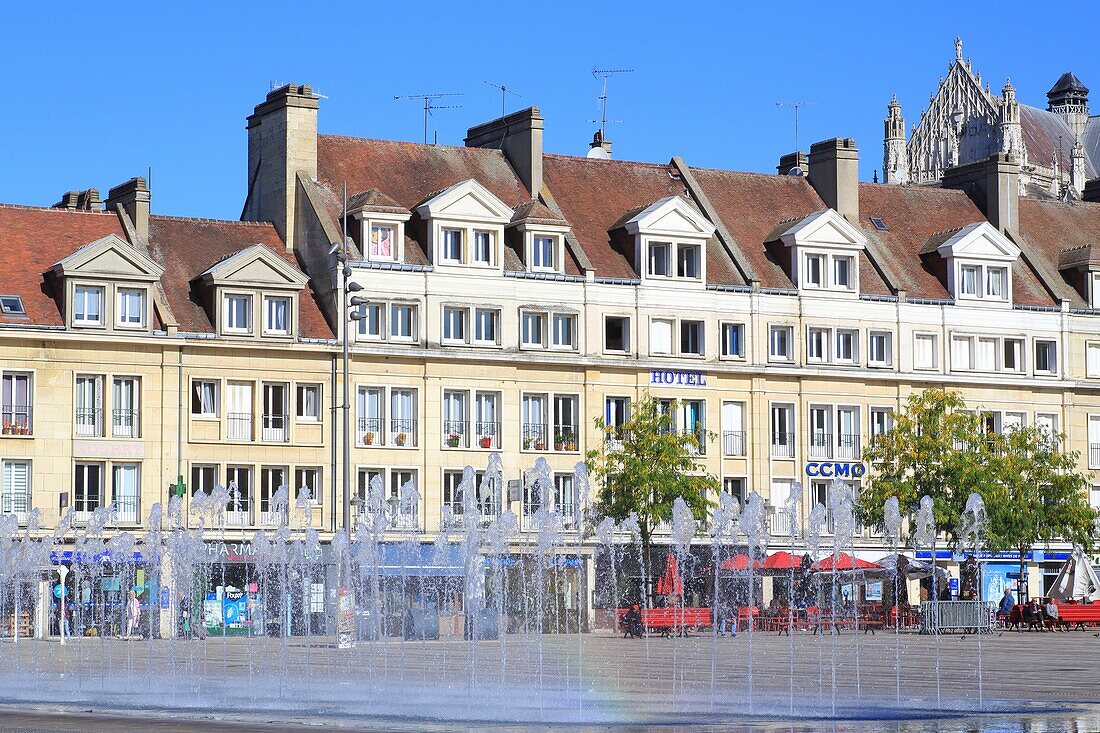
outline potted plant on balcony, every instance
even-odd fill
[[[566,431],[565,436],[565,450],[571,452],[576,451],[577,447],[576,442],[576,437],[572,431]]]
[[[461,439],[459,434],[455,433],[451,433],[447,438],[447,443],[448,447],[454,448],[458,447]]]
[[[544,438],[540,437],[535,440],[535,451],[542,451],[546,450],[546,443]]]
[[[523,439],[523,450],[530,450],[532,445],[532,438],[529,436],[525,436]]]
[[[368,446],[373,445],[374,439],[374,434],[371,432],[365,432],[363,440],[364,440],[364,444]]]
[[[19,427],[20,433],[18,434],[25,435],[29,435],[29,425],[25,424],[21,424]]]
[[[479,443],[481,448],[486,449],[491,448],[492,446],[493,439],[491,435],[484,435],[480,437]]]
[[[564,450],[565,441],[564,439],[564,435],[562,432],[558,432],[555,434],[554,445],[554,451],[560,452]]]
[[[4,421],[2,429],[2,434],[6,435],[10,435],[12,432],[12,423],[9,421]]]
[[[399,432],[395,437],[395,442],[397,446],[404,446],[407,441],[407,434],[404,432]]]

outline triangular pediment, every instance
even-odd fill
[[[833,209],[823,209],[800,220],[784,232],[779,238],[787,246],[817,246],[825,248],[853,249],[860,250],[864,249],[868,240],[861,230],[855,226]]]
[[[422,219],[441,218],[501,224],[507,224],[512,218],[513,210],[481,184],[471,178],[453,185],[434,195],[416,208]]]
[[[154,281],[160,278],[164,271],[162,267],[116,234],[110,234],[81,247],[54,265],[53,270],[61,276],[86,276],[100,278],[113,278],[131,280]]]
[[[255,244],[220,261],[204,272],[200,277],[210,284],[302,289],[309,279],[299,270],[263,244]]]
[[[937,247],[937,252],[944,258],[958,258],[1010,262],[1016,260],[1020,254],[1020,249],[988,222],[976,222],[961,229]]]
[[[709,237],[715,232],[715,226],[680,196],[670,196],[652,203],[627,221],[624,226],[628,233],[664,236],[687,236],[703,238]]]

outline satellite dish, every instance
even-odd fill
[[[587,158],[594,159],[610,159],[610,156],[606,150],[601,146],[594,146],[596,147],[591,147],[586,156]]]
[[[788,175],[794,177],[800,177],[804,176],[804,171],[800,167],[796,166],[789,170]]]

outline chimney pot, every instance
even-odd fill
[[[858,149],[853,138],[835,138],[812,143],[808,159],[809,167],[808,179],[810,183],[827,205],[852,222],[859,221]]]
[[[139,238],[147,244],[149,237],[149,223],[151,194],[146,181],[143,177],[135,177],[110,189],[105,203],[108,210],[116,211],[120,208],[124,210],[132,223]]]

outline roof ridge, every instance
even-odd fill
[[[408,145],[423,148],[447,148],[473,152],[477,154],[486,153],[504,153],[496,148],[469,147],[464,145],[456,145],[436,143],[427,143],[404,140],[397,140],[325,133],[318,133],[318,137],[322,137],[359,142],[386,143],[397,145]]]
[[[596,163],[609,164],[617,164],[658,168],[669,170],[671,164],[646,161],[636,161],[619,159],[589,158],[582,156],[558,153],[544,153],[544,157],[550,157]]]
[[[228,224],[255,227],[275,227],[271,222],[263,222],[236,220],[218,219],[202,217],[194,217],[176,216],[157,214],[151,214],[149,219],[176,221],[182,221],[208,223]]]
[[[50,206],[40,206],[24,204],[0,203],[0,208],[8,209],[27,210],[64,213],[73,214],[82,214],[103,215],[116,216],[115,211],[101,210],[97,211],[84,209],[73,209]]]

